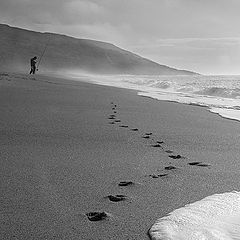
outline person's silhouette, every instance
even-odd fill
[[[31,58],[30,62],[31,66],[30,74],[35,74],[36,68],[36,61],[37,57],[35,56],[36,57]]]

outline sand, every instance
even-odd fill
[[[0,213],[1,220],[0,229],[1,239],[145,239],[149,239],[148,230],[157,219],[166,215],[173,210],[212,194],[240,189],[240,165],[239,161],[240,123],[222,118],[209,112],[206,108],[153,100],[138,96],[135,91],[43,76],[32,76],[16,74],[0,74],[0,145],[0,184]],[[124,180],[133,182],[125,187],[117,185]],[[104,214],[96,216],[95,212]]]

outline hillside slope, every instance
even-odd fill
[[[103,42],[84,39],[79,39],[62,35],[50,33],[41,33],[8,26],[9,25],[0,24],[0,70],[25,72],[29,67],[29,59],[34,56],[40,56],[47,45],[47,49],[41,62],[41,71],[75,70],[79,70],[101,74],[150,74],[173,75],[185,75],[196,74],[189,71],[179,70],[162,65],[156,63],[125,50],[119,48],[111,44]]]

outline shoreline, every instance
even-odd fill
[[[148,239],[148,231],[157,219],[180,207],[216,193],[223,193],[240,189],[239,164],[237,158],[239,151],[240,135],[239,124],[211,113],[202,107],[155,100],[151,98],[139,98],[137,91],[83,82],[73,81],[58,79],[39,76],[34,77],[45,81],[29,81],[27,75],[13,77],[10,73],[9,80],[1,80],[0,91],[2,113],[0,117],[1,123],[1,166],[1,182],[3,182],[1,212],[6,225],[2,225],[4,237],[16,237],[28,239],[30,233],[37,239],[52,237],[74,239]],[[107,213],[107,220],[93,222],[89,220],[86,214],[94,211]],[[126,197],[123,201],[115,202],[108,199],[111,196],[122,195]],[[121,181],[130,181],[135,184],[129,186],[118,186]],[[190,166],[190,162],[201,162],[207,166]],[[147,133],[152,133],[149,138],[143,138]],[[122,120],[113,124],[108,123],[115,120]],[[162,147],[154,147],[161,141]],[[165,169],[173,165],[176,169]],[[115,119],[107,119],[115,114]],[[175,159],[169,156],[182,156]]]
[[[181,83],[178,87],[180,87],[180,91],[176,88],[171,89],[173,82],[171,82],[173,75],[170,79],[170,84],[168,81],[168,76],[159,76],[158,75],[159,79],[154,78],[153,76],[144,75],[138,76],[137,80],[132,76],[112,76],[112,79],[109,79],[109,76],[104,76],[108,79],[106,79],[102,76],[96,76],[94,78],[99,80],[93,80],[94,76],[92,75],[89,80],[93,83],[105,86],[113,86],[121,88],[134,90],[138,91],[138,95],[148,97],[162,101],[167,101],[180,103],[190,105],[194,105],[202,107],[207,107],[210,112],[219,114],[219,116],[226,118],[235,120],[240,121],[239,105],[239,101],[237,101],[239,94],[238,88],[234,89],[226,89],[223,87],[218,87],[214,85],[205,88],[199,85],[200,89],[190,92],[181,91]],[[189,76],[179,76],[175,76],[176,80],[175,85],[179,79],[184,80],[185,77],[189,80]],[[211,78],[222,77],[228,77],[226,76],[205,76],[210,82]],[[144,82],[148,76],[154,82],[149,85],[147,81]],[[120,77],[124,79],[129,77],[128,81],[122,80],[124,81],[120,80]],[[238,95],[232,98],[231,95],[233,93]],[[188,82],[190,85],[190,89],[192,83]],[[217,79],[220,80],[227,80],[225,79]],[[165,88],[170,90],[165,91]],[[217,96],[215,94],[217,90]],[[187,86],[183,84],[183,86]],[[111,80],[114,79],[115,81]]]
[[[217,112],[214,112],[210,110],[212,109],[207,106],[198,104],[191,103],[187,104],[189,103],[183,103],[179,102],[172,100],[174,101],[169,100],[165,100],[157,99],[152,97],[141,95],[138,96],[148,98],[150,99],[160,101],[168,102],[170,103],[181,104],[185,105],[194,106],[206,109],[207,111],[220,117],[220,118],[232,121],[240,122],[240,120],[228,117],[226,117]]]

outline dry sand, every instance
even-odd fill
[[[210,113],[204,108],[154,100],[137,96],[135,91],[47,77],[10,74],[6,75],[0,74],[0,145],[0,172],[0,216],[1,220],[0,229],[1,239],[92,239],[96,240],[117,239],[148,239],[148,230],[155,220],[180,207],[212,194],[240,189],[240,164],[239,160],[240,130],[240,122],[223,119],[216,115]],[[85,214],[96,211],[108,213],[107,219],[100,221],[90,221]],[[110,202],[109,195],[124,195],[127,199],[117,202]],[[122,181],[131,181],[135,184],[128,186],[117,186]],[[113,124],[110,115],[115,115],[121,122]],[[188,163],[197,161],[208,165],[190,165]],[[160,147],[153,147],[158,141],[164,141]],[[177,169],[165,170],[167,166],[173,166]],[[143,137],[146,133],[152,133],[148,139]],[[169,155],[182,157],[170,158]],[[174,153],[165,153],[169,149]],[[112,109],[116,103],[116,109]]]

